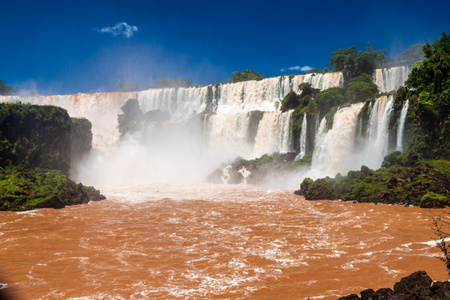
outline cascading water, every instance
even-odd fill
[[[363,152],[360,156],[358,163],[358,165],[365,165],[373,169],[379,168],[383,160],[384,156],[388,154],[389,138],[389,133],[388,128],[394,102],[393,96],[382,96],[376,100],[371,110],[369,118],[369,122],[367,130],[367,136],[364,143],[364,148]]]
[[[322,119],[316,139],[316,146],[313,153],[311,172],[310,176],[316,177],[329,176],[333,176],[340,172],[343,173],[352,169],[350,164],[352,159],[351,154],[353,150],[356,127],[359,113],[363,106],[363,103],[358,103],[345,108],[339,109],[334,116],[333,126],[328,132],[324,132],[326,125],[326,119]]]
[[[300,151],[298,155],[297,155],[295,159],[298,160],[303,158],[306,153],[306,144],[307,126],[307,121],[306,112],[303,117],[302,126],[300,135],[300,139],[299,143]]]
[[[291,118],[293,111],[293,109],[285,113],[277,112],[265,113],[259,125],[255,141],[254,152],[253,151],[255,158],[264,155],[262,154],[277,152],[284,153],[293,152],[291,138]]]
[[[408,109],[409,107],[409,100],[407,100],[404,104],[401,111],[398,128],[397,131],[397,148],[395,148],[399,151],[403,151],[403,140],[404,126]]]
[[[237,157],[252,158],[275,152],[293,152],[292,111],[282,113],[279,109],[282,98],[291,91],[300,92],[299,87],[300,83],[310,83],[314,89],[324,89],[343,86],[343,76],[341,72],[320,74],[309,74],[271,78],[262,80],[184,88],[153,89],[136,92],[125,92],[27,97],[0,96],[0,102],[9,102],[20,101],[26,103],[55,105],[65,108],[71,117],[85,117],[93,123],[93,152],[86,164],[80,167],[78,179],[90,184],[97,184],[92,174],[97,173],[101,178],[110,176],[110,173],[123,173],[116,181],[121,182],[141,178],[145,180],[162,179],[170,181],[189,173],[193,178],[192,170],[198,171],[196,179],[202,179],[220,163]],[[346,145],[335,146],[333,141],[339,133],[352,132],[351,126],[341,128],[340,116],[352,112],[355,118],[359,105],[355,105],[350,108],[340,110],[336,115],[332,130],[326,133],[326,121],[317,119],[314,143],[313,168],[328,169],[324,174],[335,172],[345,172],[348,168],[344,161],[339,168],[337,161],[346,155],[352,155],[353,135],[339,140]],[[367,148],[363,154],[354,155],[355,168],[359,168],[358,163],[365,164],[372,167],[378,167],[387,151],[387,134],[388,116],[393,104],[388,100],[388,105],[377,103],[372,111],[371,120],[368,136]],[[132,134],[120,141],[118,128],[117,115],[121,113],[121,108],[128,99],[137,99],[143,112],[158,110],[170,113],[170,120],[163,125],[154,126],[141,133]],[[407,67],[377,70],[374,79],[382,91],[393,90],[405,80],[409,71]],[[300,158],[306,153],[307,120],[304,115],[300,143]],[[112,170],[109,165],[111,160],[119,161]],[[328,162],[332,162],[330,166],[323,166]],[[380,107],[388,108],[382,112]],[[119,170],[118,166],[128,171]],[[94,179],[90,181],[83,178]]]
[[[376,69],[374,75],[374,81],[377,85],[380,93],[386,93],[390,92],[395,91],[405,82],[408,77],[409,73],[411,72],[409,66],[399,66],[401,67],[384,68],[380,69]]]

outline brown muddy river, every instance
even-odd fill
[[[308,298],[333,299],[369,288],[393,287],[395,282],[417,270],[426,270],[434,280],[448,280],[444,264],[434,257],[440,253],[432,243],[431,214],[438,215],[443,210],[429,210],[411,207],[351,203],[336,201],[306,201],[289,191],[258,189],[246,186],[231,187],[201,184],[175,188],[169,185],[101,188],[109,200],[56,210],[46,209],[15,213],[0,212],[0,287],[6,285],[16,299],[195,299],[203,298],[264,299],[297,299]]]

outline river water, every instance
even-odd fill
[[[57,210],[43,209],[24,212],[0,212],[0,287],[5,286],[16,299],[197,299],[201,298],[268,299],[297,299],[308,298],[333,299],[369,288],[393,287],[395,282],[417,270],[426,270],[434,280],[448,280],[444,264],[434,257],[440,253],[432,242],[431,215],[441,214],[443,210],[429,210],[412,207],[366,204],[336,201],[306,201],[291,191],[262,189],[249,186],[194,185],[187,186],[159,185],[101,187],[101,192],[107,196],[107,200]]]

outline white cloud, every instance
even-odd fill
[[[284,72],[285,72],[289,70],[290,71],[301,71],[305,72],[309,71],[313,69],[312,67],[308,66],[304,65],[306,66],[300,67],[302,66],[294,66],[287,68],[283,68],[279,71]]]
[[[105,27],[98,30],[100,32],[106,33],[110,33],[114,36],[121,35],[123,34],[125,37],[130,38],[134,33],[138,31],[138,27],[136,26],[131,26],[129,25],[125,22],[119,22],[121,23],[116,23],[116,25],[112,27]]]

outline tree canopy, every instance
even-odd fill
[[[15,95],[19,93],[20,91],[21,90],[17,87],[14,87],[14,88],[10,85],[3,82],[4,81],[0,79],[0,95]]]
[[[423,46],[423,50],[426,58],[417,68],[413,68],[405,84],[414,94],[418,95],[418,102],[421,108],[419,112],[424,113],[428,112],[430,115],[434,115],[438,120],[442,121],[449,117],[450,109],[450,36],[443,32],[441,39],[437,39],[432,45],[428,43]]]
[[[450,126],[450,36],[443,32],[441,38],[436,40],[433,44],[426,43],[423,47],[426,59],[415,65],[405,83],[406,87],[400,87],[397,92],[397,101],[403,102],[409,99],[411,113],[408,114],[410,121],[410,125],[415,138],[410,140],[413,150],[418,152],[429,158],[438,157],[450,159],[450,136],[448,133]]]
[[[265,76],[267,75],[260,74],[259,72],[252,70],[244,70],[246,71],[239,72],[237,71],[232,73],[231,75],[232,81],[233,83],[238,82],[252,80],[261,80],[267,77]]]
[[[375,50],[368,42],[365,52],[358,50],[355,45],[346,49],[340,49],[330,54],[334,55],[330,58],[330,62],[326,63],[335,71],[341,71],[349,78],[356,77],[364,73],[368,74],[372,74],[373,71],[383,60],[388,49],[379,50]]]

